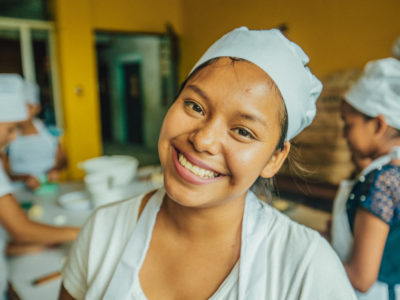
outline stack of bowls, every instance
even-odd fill
[[[134,180],[139,163],[136,157],[120,155],[115,155],[113,156],[103,156],[87,160],[79,164],[79,167],[85,171],[86,175],[84,179],[86,187],[89,192],[90,193],[95,207],[112,202],[124,199],[126,187]]]

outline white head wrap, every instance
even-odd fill
[[[40,104],[39,86],[35,83],[29,81],[25,81],[26,103],[36,105]]]
[[[27,111],[25,99],[25,90],[24,81],[20,75],[16,74],[0,74],[0,122],[11,122],[22,121],[27,119]]]
[[[393,56],[400,60],[400,37],[398,37],[395,41],[393,45],[393,46],[392,50]]]
[[[234,57],[244,59],[253,63],[259,67],[267,73],[275,83],[279,89],[284,101],[288,115],[288,124],[287,141],[294,137],[313,121],[316,111],[315,103],[322,90],[322,84],[310,71],[306,65],[309,61],[308,57],[298,45],[290,41],[277,29],[265,30],[250,30],[245,27],[240,27],[228,33],[214,43],[205,53],[196,64],[190,73],[192,73],[197,67],[211,59],[219,57]]]
[[[389,125],[400,130],[400,61],[393,58],[386,58],[367,63],[362,76],[358,82],[345,94],[346,101],[356,109],[368,116],[375,117],[379,115],[383,115]]]

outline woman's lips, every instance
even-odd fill
[[[212,172],[217,173],[222,175],[222,173],[215,170],[200,160],[188,153],[177,148],[174,149],[179,153],[183,154],[186,159],[193,165],[195,165],[201,168],[208,170]]]
[[[181,158],[181,161],[187,165],[186,161],[194,167],[190,170],[184,166],[182,164],[179,160],[179,155],[180,153],[178,149],[173,148],[173,160],[175,168],[178,174],[182,178],[186,181],[193,184],[200,185],[212,183],[217,181],[223,178],[224,176],[214,171],[208,167],[204,169],[205,163],[197,164],[195,163],[183,154],[184,158]],[[196,166],[198,169],[193,170]],[[196,172],[197,174],[192,173]]]

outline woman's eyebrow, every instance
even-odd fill
[[[258,116],[253,114],[243,113],[238,113],[237,116],[244,119],[255,122],[259,122],[260,123],[266,127],[268,127],[268,125],[263,119]]]
[[[258,122],[265,126],[266,127],[268,127],[268,125],[263,119],[256,115],[247,113],[239,113],[238,112],[237,117],[241,118],[254,122]],[[195,85],[191,84],[192,85],[188,85],[187,88],[191,89],[201,97],[206,100],[209,101],[209,97],[208,96],[202,89]]]
[[[197,86],[192,84],[190,85],[188,85],[187,88],[190,88],[192,90],[204,99],[208,101],[209,101],[209,98],[207,94],[201,89]]]

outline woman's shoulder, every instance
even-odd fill
[[[376,182],[384,180],[397,180],[397,182],[400,178],[400,165],[391,162],[389,163],[379,167],[372,170],[366,174],[359,177],[357,181],[358,184],[369,185],[373,184]]]
[[[142,209],[141,205],[144,199],[148,193],[141,194],[128,199],[104,205],[97,208],[89,218],[83,228],[87,231],[88,239],[86,240],[96,241],[96,243],[107,243],[117,238],[120,241],[117,243],[123,243],[124,239],[128,238],[133,231],[137,222],[140,210]]]
[[[132,223],[136,223],[143,199],[148,195],[154,193],[150,190],[149,192],[143,193],[127,199],[103,205],[98,207],[91,216],[98,222],[108,222],[111,220],[117,220],[121,223],[125,224]]]
[[[310,228],[296,222],[291,219],[286,215],[282,213],[275,208],[267,204],[264,207],[266,213],[269,217],[271,224],[271,233],[278,238],[286,243],[293,243],[297,244],[300,243],[309,246],[313,243],[322,239],[321,235],[316,231]]]
[[[143,200],[149,192],[128,199],[112,203],[98,207],[88,219],[82,229],[76,243],[78,247],[95,255],[90,255],[90,259],[93,265],[100,265],[103,260],[109,255],[113,256],[115,253],[119,253],[131,235],[136,225]]]
[[[400,206],[400,166],[393,163],[388,163],[358,178],[358,180],[354,186],[348,201],[348,210],[351,228],[353,225],[356,209],[360,206],[364,208],[381,219],[390,226],[400,220],[400,216],[399,212]]]
[[[285,282],[291,282],[291,285],[287,287],[288,291],[294,289],[295,294],[302,289],[306,293],[318,295],[312,299],[326,299],[327,292],[321,291],[321,288],[334,292],[340,284],[344,290],[342,292],[348,297],[342,299],[353,299],[352,290],[345,274],[343,266],[338,257],[329,244],[318,232],[296,222],[269,205],[265,205],[265,212],[268,216],[270,220],[270,231],[267,236],[268,242],[267,257],[271,257],[269,263],[272,272],[278,277],[285,278]],[[330,280],[335,277],[335,284]]]
[[[329,244],[317,231],[298,223],[269,205],[265,205],[265,211],[269,217],[270,221],[270,230],[268,237],[270,240],[270,247],[274,249],[279,249],[279,255],[282,259],[283,263],[289,263],[295,265],[309,265],[315,256],[315,255],[324,256],[336,256]]]

